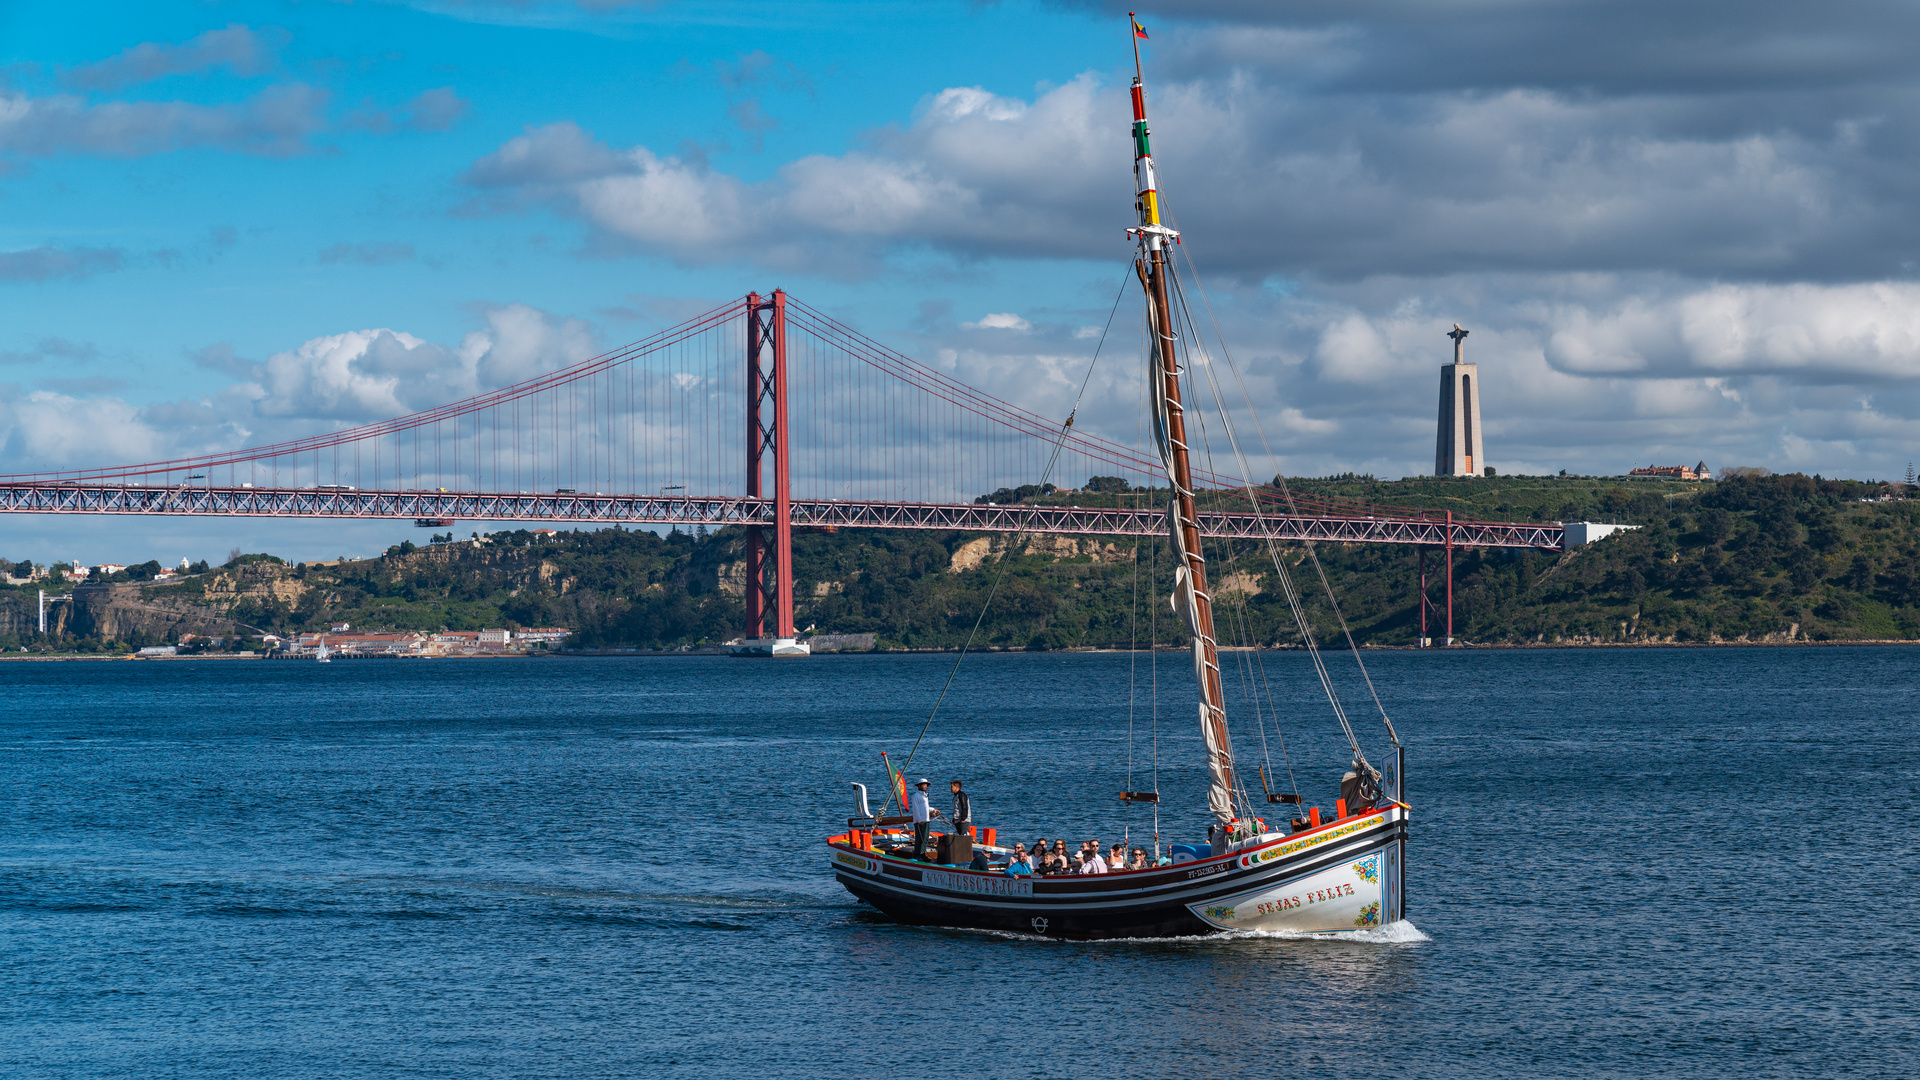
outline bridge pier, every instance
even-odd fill
[[[1444,647],[1454,644],[1453,623],[1453,565],[1454,531],[1451,511],[1447,511],[1447,523],[1440,544],[1444,552]],[[1427,545],[1421,544],[1417,546],[1418,556],[1419,627],[1417,642],[1419,648],[1432,647],[1428,624],[1429,610],[1435,606],[1431,601],[1425,553]]]
[[[733,648],[734,655],[751,656],[808,655],[808,646],[798,642],[793,619],[792,545],[787,376],[786,294],[777,288],[768,299],[751,292],[745,299],[747,320],[746,355],[746,492],[749,499],[763,500],[764,461],[770,454],[773,468],[772,525],[751,524],[746,527],[745,576],[746,621],[741,643]],[[773,615],[774,633],[767,634],[767,615]]]
[[[1430,605],[1425,554],[1426,546],[1420,544],[1417,548],[1418,630],[1417,647],[1423,648],[1431,647],[1427,618]]]

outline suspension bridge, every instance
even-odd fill
[[[721,305],[640,341],[513,385],[396,418],[238,450],[120,466],[0,476],[0,513],[402,519],[441,528],[459,521],[745,527],[748,638],[793,638],[791,536],[795,527],[1024,532],[1149,537],[1166,531],[1165,508],[998,503],[975,493],[1013,490],[1052,477],[1108,476],[1145,491],[1165,482],[1158,459],[1148,452],[995,397],[881,344],[779,290]],[[1459,547],[1561,550],[1565,539],[1559,524],[1472,521],[1451,514],[1290,495],[1202,466],[1195,482],[1220,496],[1199,518],[1204,536],[1231,539],[1408,544],[1445,553],[1447,635],[1451,638],[1451,552]],[[1422,569],[1422,626],[1428,608]]]

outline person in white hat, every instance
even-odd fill
[[[909,798],[910,810],[913,822],[915,840],[913,858],[924,859],[930,830],[931,818],[935,812],[930,806],[928,795],[930,780],[925,777],[916,782],[916,790]]]

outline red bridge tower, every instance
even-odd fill
[[[746,298],[747,327],[746,348],[747,423],[746,496],[763,500],[766,456],[772,456],[773,480],[771,539],[768,525],[754,524],[746,528],[745,602],[746,614],[743,642],[733,649],[735,655],[791,656],[808,654],[808,648],[796,640],[793,611],[792,545],[787,382],[786,294],[777,288],[768,299],[751,292]],[[772,635],[767,634],[766,620],[770,607],[775,622]]]

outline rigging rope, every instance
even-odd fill
[[[1362,756],[1360,745],[1314,637],[1302,603],[1269,527],[1265,529],[1262,517],[1264,535],[1275,570],[1311,661],[1336,718],[1355,755]],[[1243,478],[1252,470],[1240,445],[1218,381],[1213,372],[1210,356],[1199,334],[1178,275],[1169,275],[1173,285],[1174,302],[1188,335],[1191,349],[1200,353],[1196,366],[1203,368],[1226,434]],[[1250,501],[1257,505],[1250,480],[1243,480]]]
[[[1186,380],[1188,397],[1193,395],[1193,368],[1206,366],[1204,345],[1200,345],[1198,356],[1190,321],[1184,318],[1184,301],[1180,298],[1178,280],[1169,264],[1168,279],[1172,284],[1170,317],[1182,324],[1176,327],[1177,338],[1183,330],[1188,344],[1186,365],[1180,369],[1180,375]],[[1245,787],[1243,771],[1235,767],[1233,771],[1234,785],[1231,793],[1240,803],[1240,817],[1250,826],[1254,818],[1251,799]],[[1200,455],[1206,459],[1211,469],[1211,441],[1207,435],[1207,417],[1205,408],[1193,408],[1188,413],[1199,432],[1198,444]],[[1225,750],[1228,762],[1235,762],[1229,730]],[[1228,558],[1222,561],[1222,566],[1231,561],[1231,539],[1226,542]],[[1218,582],[1209,581],[1209,590],[1217,597]],[[1222,674],[1222,692],[1224,695],[1224,678]],[[1216,659],[1218,657],[1216,628]],[[1204,545],[1201,554],[1204,562]],[[1225,727],[1224,710],[1222,720]]]
[[[1398,747],[1400,742],[1391,720],[1381,700],[1322,564],[1318,558],[1316,544],[1309,539],[1305,546],[1327,598],[1371,698],[1387,730],[1392,744]],[[1190,253],[1183,250],[1188,266],[1221,346],[1222,353],[1244,399],[1248,401],[1251,418],[1264,452],[1270,461],[1276,460],[1259,418],[1258,410],[1252,408],[1251,398],[1237,364],[1234,360]],[[1299,515],[1300,511],[1282,470],[1276,470],[1275,481],[1291,514]]]

